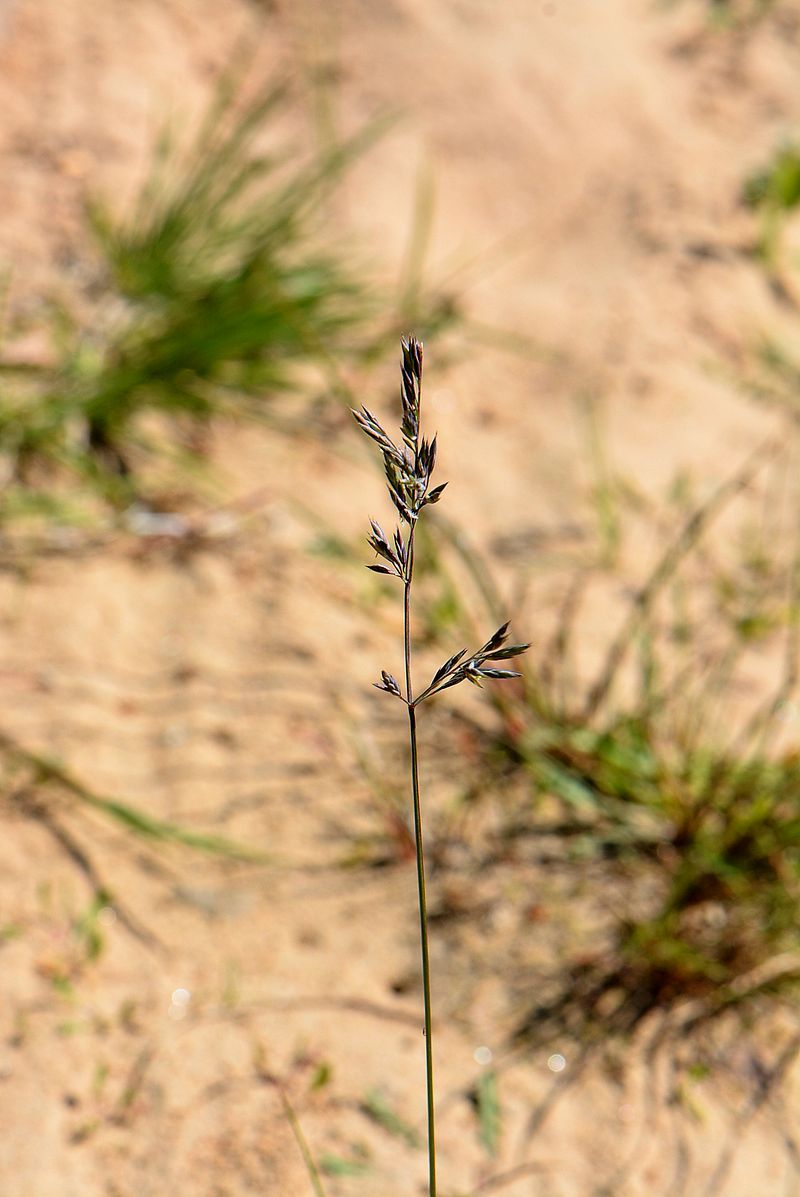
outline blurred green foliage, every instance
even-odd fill
[[[306,151],[285,132],[289,100],[285,87],[263,88],[247,99],[231,73],[221,82],[197,132],[189,140],[165,132],[155,149],[152,165],[129,215],[121,217],[95,198],[86,211],[100,261],[88,294],[49,307],[51,352],[46,364],[0,360],[0,468],[5,480],[0,519],[24,513],[76,519],[86,493],[118,507],[147,496],[146,468],[151,461],[189,461],[203,455],[206,429],[214,416],[270,420],[279,398],[317,391],[339,399],[347,397],[341,374],[348,364],[368,361],[396,340],[396,321],[402,317],[353,251],[331,232],[329,198],[354,162],[385,131],[387,120],[377,120],[346,141]],[[428,330],[433,333],[456,315],[450,301],[434,299],[427,308]]]
[[[768,165],[750,176],[745,182],[743,190],[743,199],[752,208],[769,207],[786,211],[794,209],[800,201],[800,149],[791,141],[779,147]]]
[[[598,885],[596,898],[610,913],[606,932],[573,961],[565,959],[558,998],[534,1005],[520,1022],[523,1035],[549,1035],[555,1018],[565,1018],[572,1029],[596,1022],[604,1034],[629,1034],[650,1011],[678,1009],[693,1001],[700,1020],[765,994],[785,993],[800,983],[800,753],[793,749],[769,750],[794,716],[798,661],[797,546],[779,531],[773,500],[777,477],[791,465],[768,445],[701,502],[683,487],[676,493],[681,515],[650,573],[632,593],[594,681],[575,672],[572,659],[579,604],[566,604],[552,636],[524,666],[524,685],[511,692],[486,688],[497,721],[473,723],[478,763],[472,760],[473,810],[490,801],[498,837],[494,847],[480,846],[482,859],[505,859],[513,844],[554,836],[565,867],[578,879],[589,862]],[[425,547],[426,584],[433,602],[442,586],[459,599],[454,618],[468,641],[474,610],[485,605],[493,618],[506,609],[486,561],[463,531],[436,519]],[[767,646],[777,649],[759,702],[734,720],[729,705],[738,662]],[[716,558],[716,518],[738,501],[742,533]],[[578,578],[618,571],[599,526],[593,557],[580,566]],[[463,832],[463,808],[453,807],[455,822],[435,821],[429,849],[434,859],[446,860],[434,837],[446,843]],[[766,514],[763,522],[754,518],[753,478],[761,470]],[[620,552],[627,534],[625,511],[619,507]]]
[[[726,595],[717,613],[715,663],[710,664],[702,626],[685,621],[679,645],[687,664],[677,669],[675,640],[665,633],[656,598],[674,582],[680,566],[674,553],[670,570],[655,572],[634,598],[635,621],[625,651],[640,657],[638,686],[625,688],[625,698],[612,698],[612,685],[623,669],[624,654],[606,658],[604,685],[570,691],[558,676],[566,661],[560,657],[548,675],[529,673],[525,698],[504,715],[504,749],[529,780],[535,803],[531,811],[561,809],[560,832],[571,860],[592,859],[607,871],[607,897],[616,913],[612,938],[569,978],[588,1015],[595,1014],[601,998],[606,1028],[629,1032],[647,1012],[696,998],[707,1016],[766,991],[784,990],[800,982],[800,755],[794,750],[768,751],[786,715],[792,718],[797,666],[796,554],[784,548],[782,570],[764,543],[769,560],[754,572],[752,551],[736,568],[731,564],[701,579],[701,543],[686,544],[685,529],[698,522],[695,508],[675,543],[684,538],[684,589]],[[738,662],[752,647],[753,642],[785,642],[765,696],[746,718],[723,713]],[[541,1010],[525,1024],[531,1030]]]
[[[769,162],[746,179],[742,189],[742,197],[745,204],[758,213],[760,220],[758,252],[767,268],[772,271],[778,270],[783,264],[783,234],[786,221],[800,203],[800,149],[794,141],[786,141],[777,148]]]

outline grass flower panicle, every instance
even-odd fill
[[[521,676],[515,670],[496,668],[493,662],[511,659],[525,652],[529,644],[507,644],[509,624],[505,623],[471,656],[464,647],[443,663],[427,686],[414,698],[411,668],[411,596],[414,567],[414,540],[416,525],[424,508],[441,500],[447,482],[430,487],[437,456],[437,437],[429,441],[420,434],[423,346],[412,336],[402,342],[401,392],[402,410],[400,443],[392,439],[366,406],[352,413],[361,429],[380,448],[389,495],[401,523],[389,536],[376,520],[370,520],[371,532],[367,540],[380,561],[367,567],[375,572],[399,578],[403,585],[404,625],[404,688],[392,674],[382,669],[377,688],[402,701],[408,710],[413,810],[418,888],[425,1028],[429,1179],[429,1197],[436,1197],[436,1169],[431,988],[416,719],[416,712],[421,703],[446,689],[467,680],[480,687],[485,679],[500,680]]]

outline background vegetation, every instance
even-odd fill
[[[606,429],[604,385],[575,385],[576,473],[589,480],[574,505],[580,536],[560,544],[482,543],[469,523],[434,511],[417,541],[419,589],[417,643],[434,658],[512,612],[516,637],[535,641],[520,682],[434,710],[424,754],[433,778],[428,847],[433,879],[432,929],[441,957],[476,978],[503,975],[508,991],[498,1043],[446,1101],[466,1101],[487,1170],[475,1193],[507,1183],[496,1165],[507,1137],[503,1100],[506,1073],[543,1050],[555,1075],[562,1060],[600,1057],[613,1073],[625,1047],[644,1035],[653,1054],[666,1045],[683,1070],[670,1095],[692,1116],[688,1085],[724,1068],[715,1035],[795,1016],[800,966],[800,758],[792,731],[797,699],[800,556],[797,473],[797,260],[800,154],[788,136],[738,180],[742,243],[695,253],[744,261],[779,306],[782,321],[715,370],[760,412],[762,440],[730,471],[702,477],[681,466],[657,499],[646,496],[615,462]],[[219,444],[248,424],[266,434],[271,469],[287,447],[317,441],[355,478],[362,461],[345,412],[363,397],[393,371],[401,332],[423,337],[438,381],[489,340],[505,370],[545,359],[538,341],[514,329],[469,320],[470,294],[430,283],[424,262],[433,201],[421,186],[399,285],[392,287],[370,267],[370,248],[340,231],[336,197],[380,147],[391,120],[379,117],[349,138],[297,139],[291,88],[242,85],[238,68],[221,79],[195,132],[163,131],[134,202],[127,208],[88,194],[85,217],[91,250],[75,288],[44,300],[33,317],[10,310],[0,368],[0,566],[18,580],[56,544],[76,558],[98,533],[170,551],[187,573],[210,542],[201,518],[220,489]],[[285,848],[216,822],[199,801],[174,811],[108,791],[101,781],[0,727],[4,817],[35,821],[82,880],[90,899],[70,913],[68,947],[47,965],[47,982],[65,1002],[74,1001],[108,947],[109,910],[132,939],[158,952],[160,936],[138,911],[137,887],[144,876],[196,906],[208,901],[171,874],[213,856],[232,891],[242,876],[282,877]],[[347,699],[357,686],[344,664],[335,679],[314,675],[314,688],[346,742],[365,800],[325,814],[324,868],[356,889],[386,872],[407,870],[414,845],[402,768],[402,731]],[[253,1037],[250,1081],[275,1094],[316,1193],[376,1176],[373,1159],[357,1136],[331,1144],[303,1129],[336,1086],[331,1062],[301,1053],[284,1068],[265,1059]],[[373,636],[392,624],[390,594],[382,579],[362,578],[363,547],[337,517],[338,494],[320,511],[298,478],[284,504],[331,589],[354,594]],[[396,1098],[369,1087],[354,1104],[359,1118],[417,1154],[421,1138]],[[701,36],[743,38],[775,19],[774,4],[712,4]],[[143,1082],[136,1071],[118,1104],[106,1109],[102,1069],[95,1078],[97,1116],[81,1124],[81,1136],[125,1121]],[[131,872],[119,877],[96,848],[97,826],[123,836]],[[288,566],[279,560],[235,559],[245,581]],[[222,1008],[240,1017],[236,977],[223,985]],[[767,1080],[756,1078],[754,1101],[789,1069],[789,1053]],[[25,340],[33,331],[47,350],[26,356]],[[23,933],[11,921],[0,931],[6,944]],[[502,910],[512,933],[492,932]],[[397,997],[415,983],[399,975]],[[454,998],[442,1021],[460,1017]]]

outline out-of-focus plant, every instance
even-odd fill
[[[761,222],[759,241],[759,251],[766,265],[773,270],[782,263],[782,234],[787,220],[800,204],[800,147],[792,141],[787,141],[777,148],[771,160],[766,166],[752,174],[744,183],[742,194],[745,204],[759,214]]]
[[[701,504],[689,510],[682,526],[633,597],[632,609],[609,644],[595,683],[565,692],[558,675],[565,664],[574,627],[558,629],[559,658],[545,671],[529,666],[524,702],[517,696],[506,702],[504,744],[510,759],[528,775],[536,802],[517,825],[535,827],[538,809],[561,810],[558,833],[577,858],[606,862],[609,902],[616,913],[609,939],[575,964],[554,1006],[536,1005],[522,1021],[524,1033],[540,1032],[554,1013],[577,1007],[612,1031],[629,1032],[652,1009],[683,1006],[696,1022],[762,994],[788,990],[800,983],[800,774],[796,751],[769,752],[797,685],[797,553],[788,552],[780,569],[763,545],[756,553],[748,542],[746,557],[702,581],[698,575],[702,540],[725,507],[748,490],[757,472],[774,464],[775,447],[770,442]],[[786,639],[770,693],[736,725],[718,709],[736,675],[736,665],[757,643],[779,642]],[[682,665],[672,638],[665,634],[665,597],[685,565],[685,583],[716,597],[717,645],[710,658],[700,626],[681,621]],[[639,656],[638,685],[627,685],[623,699],[612,698],[630,655]]]
[[[53,309],[53,353],[47,365],[0,359],[0,469],[5,485],[0,519],[25,510],[57,515],[76,495],[58,483],[79,479],[84,491],[120,507],[146,494],[145,468],[154,461],[189,460],[204,446],[204,430],[215,416],[277,421],[279,399],[316,389],[346,399],[342,378],[347,365],[372,359],[394,336],[396,312],[383,290],[331,234],[327,200],[356,158],[379,137],[387,122],[378,120],[346,141],[306,151],[281,131],[289,100],[285,87],[269,87],[246,99],[230,75],[223,80],[196,134],[189,141],[164,133],[156,148],[152,165],[128,216],[119,216],[97,199],[86,208],[100,258],[89,294]],[[453,305],[433,300],[428,308],[432,329],[454,317]]]

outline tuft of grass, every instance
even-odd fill
[[[374,309],[368,289],[333,248],[324,245],[316,220],[332,186],[378,134],[379,124],[307,161],[288,148],[260,149],[258,139],[285,112],[286,90],[269,88],[242,106],[230,80],[224,80],[195,139],[183,149],[165,136],[130,217],[120,222],[96,201],[88,211],[113,287],[135,309],[135,316],[94,380],[88,412],[96,437],[115,443],[118,428],[143,392],[155,406],[201,419],[222,408],[246,409],[246,396],[259,408],[271,395],[296,388],[298,365],[318,364],[329,368],[335,357],[350,358]]]
[[[788,993],[800,983],[800,765],[793,749],[771,752],[770,745],[797,684],[797,551],[789,545],[782,568],[745,537],[741,565],[717,567],[701,582],[704,537],[734,498],[746,500],[756,472],[773,463],[776,450],[771,442],[691,511],[634,596],[596,676],[564,702],[559,677],[529,668],[524,692],[513,695],[499,739],[509,765],[519,770],[532,803],[506,835],[528,834],[547,811],[540,828],[562,839],[566,861],[591,860],[598,866],[611,916],[608,936],[568,970],[555,1000],[534,1005],[520,1022],[522,1036],[541,1035],[560,1018],[606,1034],[628,1034],[653,1010],[683,1011],[695,1023],[765,995]],[[785,641],[772,692],[735,722],[717,708],[736,677],[736,664],[764,640],[776,644]],[[696,607],[700,593],[718,594],[721,578],[731,592],[714,613],[719,641],[710,660],[706,629],[686,618],[679,641],[686,663],[677,668],[675,640],[664,631],[665,596],[680,573]],[[640,685],[616,692],[628,658],[639,653]],[[561,626],[556,636],[562,653],[574,630]]]
[[[550,742],[539,742],[528,763],[538,790],[562,804],[567,817],[560,832],[572,842],[576,856],[606,862],[617,914],[611,939],[574,970],[555,1006],[534,1008],[521,1023],[522,1034],[542,1029],[565,1004],[578,1005],[587,1020],[602,1022],[606,1033],[628,1034],[654,1009],[670,1009],[691,999],[697,1003],[697,1021],[765,993],[784,991],[800,982],[800,945],[797,930],[800,907],[800,823],[797,816],[800,774],[796,760],[739,759],[705,749],[687,753],[664,751],[654,727],[622,721],[597,734],[565,727]]]
[[[388,119],[378,119],[350,138],[305,150],[285,132],[290,96],[286,86],[265,86],[248,95],[233,68],[221,81],[195,134],[188,137],[164,131],[155,148],[151,168],[126,215],[96,197],[87,203],[87,218],[98,256],[89,293],[49,306],[52,351],[46,363],[17,360],[10,351],[0,362],[0,472],[5,482],[0,521],[24,515],[74,519],[73,507],[91,514],[99,503],[119,508],[152,494],[166,465],[185,466],[203,456],[212,419],[225,418],[281,421],[281,399],[293,400],[316,389],[340,401],[347,395],[343,372],[349,364],[371,361],[395,335],[393,307],[367,272],[335,243],[328,227],[331,194],[353,164],[385,130]],[[400,299],[425,308],[414,261]],[[426,305],[433,328],[455,318],[452,304],[437,315],[438,299]]]

